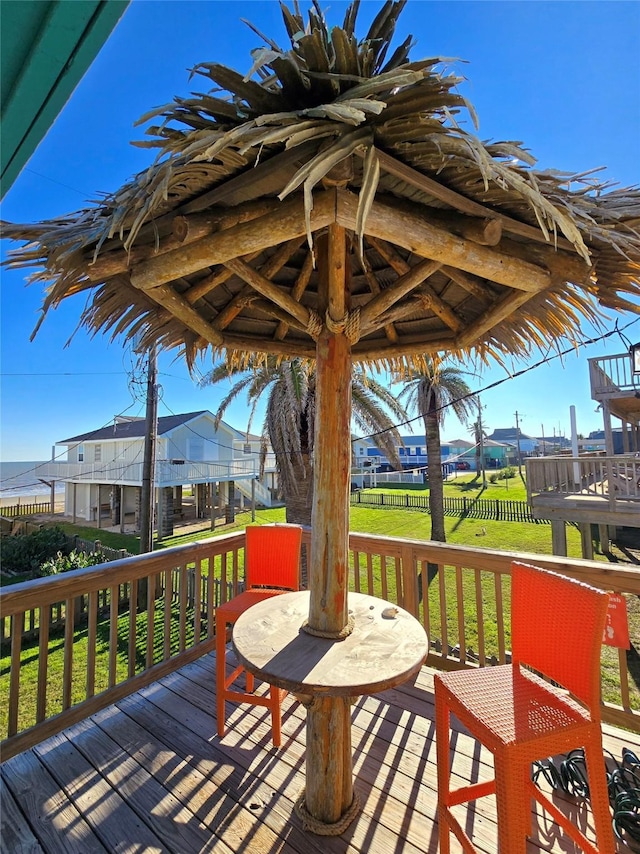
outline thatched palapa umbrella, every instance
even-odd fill
[[[613,189],[576,176],[535,170],[532,157],[516,142],[484,142],[458,124],[456,116],[469,106],[457,91],[458,77],[444,72],[439,58],[409,61],[410,38],[390,51],[395,24],[404,2],[386,2],[362,41],[355,34],[357,2],[349,8],[342,26],[330,29],[315,3],[305,22],[298,8],[281,8],[291,45],[286,51],[266,37],[246,76],[213,62],[195,66],[207,91],[180,98],[142,119],[159,119],[146,144],[159,151],[155,163],[100,204],[70,216],[31,225],[4,224],[3,235],[28,243],[12,253],[11,265],[39,268],[33,279],[47,284],[43,312],[80,290],[92,292],[81,322],[89,328],[182,350],[189,365],[207,349],[236,361],[257,353],[316,358],[317,404],[309,625],[323,634],[339,636],[348,625],[347,585],[350,400],[351,367],[353,360],[394,369],[419,364],[425,354],[470,354],[483,359],[525,355],[533,347],[579,339],[581,322],[600,318],[602,309],[640,311],[640,194],[637,189]],[[325,821],[335,821],[351,798],[348,784],[329,808]]]

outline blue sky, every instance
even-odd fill
[[[397,44],[411,32],[415,39],[412,59],[435,55],[463,60],[452,66],[468,80],[461,88],[477,109],[482,139],[521,140],[538,160],[538,167],[577,172],[605,165],[605,177],[625,187],[639,182],[640,98],[640,2],[481,2],[409,0],[397,28]],[[241,21],[243,17],[284,46],[286,39],[277,1],[233,2],[134,0],[55,123],[3,201],[1,218],[16,222],[35,221],[68,213],[112,190],[150,163],[152,154],[128,144],[144,135],[133,123],[149,109],[203,87],[197,79],[189,81],[188,69],[202,61],[218,61],[244,72],[250,67],[250,49],[261,46],[260,38]],[[109,423],[116,414],[144,415],[144,402],[131,393],[130,356],[122,343],[78,330],[67,348],[85,301],[74,297],[48,316],[33,343],[28,340],[38,318],[42,295],[39,285],[25,287],[24,272],[3,270],[0,297],[1,368],[0,457],[4,460],[46,459],[55,441]],[[517,410],[524,433],[570,433],[569,406],[576,405],[578,430],[584,433],[603,427],[589,394],[587,358],[625,351],[623,339],[618,335],[504,382],[482,395],[487,430],[514,425]],[[172,352],[160,356],[161,415],[204,409],[214,410],[227,388],[199,388]],[[605,324],[608,330],[618,321],[628,340],[640,341],[640,318],[611,315]],[[471,388],[479,390],[506,376],[503,368],[494,367],[468,379]],[[363,1],[359,15],[361,37],[382,3]],[[241,400],[224,419],[239,429],[246,428],[247,406]],[[446,418],[443,434],[447,439],[468,435],[453,415]],[[323,3],[331,22],[341,24],[346,3]],[[599,334],[586,326],[586,337]],[[3,257],[11,246],[3,241]]]

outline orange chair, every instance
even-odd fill
[[[265,706],[271,709],[273,745],[279,746],[281,739],[281,726],[280,703],[286,692],[271,685],[266,696],[254,695],[254,677],[246,671],[246,692],[229,689],[244,670],[243,665],[238,665],[228,677],[226,673],[226,646],[227,624],[234,624],[241,614],[256,603],[272,596],[299,589],[300,560],[302,529],[299,525],[278,524],[261,526],[248,526],[246,530],[245,551],[245,591],[218,607],[216,611],[216,676],[218,735],[223,737],[225,729],[225,701],[242,702]]]
[[[588,585],[526,564],[513,563],[511,613],[512,664],[435,675],[436,737],[438,772],[438,809],[440,854],[450,852],[450,832],[454,833],[466,853],[477,850],[450,808],[490,794],[497,796],[499,854],[525,853],[527,836],[531,832],[532,798],[538,801],[570,838],[589,854],[614,854],[614,845],[601,734],[600,687],[600,655],[609,594]],[[583,748],[589,775],[590,796],[597,846],[590,842],[531,780],[531,763],[579,747]],[[451,712],[493,754],[495,779],[451,790],[449,725]],[[565,687],[569,694],[536,675],[542,674]]]

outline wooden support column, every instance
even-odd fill
[[[591,523],[588,522],[584,523],[580,523],[580,529],[582,553],[582,558],[588,560],[593,560],[594,555],[593,552],[593,542],[591,532]]]
[[[312,517],[309,626],[318,631],[339,634],[347,624],[348,521],[349,513],[351,386],[351,345],[345,334],[332,332],[325,327],[317,340],[316,353],[316,416],[314,458],[314,495]],[[331,224],[327,234],[317,239],[318,265],[320,277],[321,317],[326,313],[336,323],[343,320],[348,309],[346,281],[346,234],[342,227]]]
[[[329,824],[335,824],[351,805],[353,798],[351,747],[351,710],[349,697],[322,697],[317,696],[307,711],[307,728],[305,805],[310,814],[317,820]]]
[[[567,556],[567,547],[566,528],[565,521],[561,519],[554,519],[551,521],[552,533],[552,554],[560,556]]]
[[[336,636],[347,628],[349,486],[350,482],[351,344],[344,333],[331,331],[325,327],[317,340],[316,357],[316,416],[314,458],[314,498],[312,514],[309,626],[312,630]],[[350,706],[348,697],[313,697],[307,716],[307,763],[305,801],[308,812],[316,820],[329,824],[337,823],[353,803]],[[327,234],[317,240],[321,316],[328,317],[330,326],[344,320],[349,308],[347,296],[346,233],[340,225],[330,225]],[[328,639],[327,644],[342,642]]]

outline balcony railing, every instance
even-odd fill
[[[155,485],[161,487],[193,483],[222,481],[256,477],[259,470],[259,464],[256,457],[246,459],[235,459],[216,462],[175,462],[171,460],[157,460],[155,468]],[[90,463],[52,462],[43,463],[34,470],[34,476],[44,480],[131,485],[141,485],[143,475],[141,462],[107,461]]]
[[[215,607],[237,593],[243,580],[244,534],[236,533],[5,588],[0,593],[0,609],[10,640],[3,686],[3,759],[21,751],[178,668],[214,648]],[[511,561],[516,557],[624,595],[631,601],[640,595],[640,568],[553,557],[507,553],[431,542],[351,533],[350,538],[350,588],[395,602],[415,615],[424,625],[432,646],[427,665],[442,669],[483,666],[508,661],[510,640],[508,623]],[[640,674],[631,675],[625,651],[603,646],[603,670],[607,675],[603,719],[620,726],[640,730]],[[304,550],[309,550],[309,532],[304,537]]]
[[[527,489],[529,503],[538,495],[597,497],[608,500],[611,510],[615,511],[617,504],[632,501],[640,501],[640,457],[628,455],[620,455],[606,457],[594,456],[567,457],[563,456],[526,459]],[[640,505],[638,511],[640,520]]]
[[[626,353],[612,356],[607,356],[589,359],[590,386],[593,399],[598,400],[609,398],[618,394],[627,395],[636,391],[640,391],[640,375],[633,373],[630,355]]]

